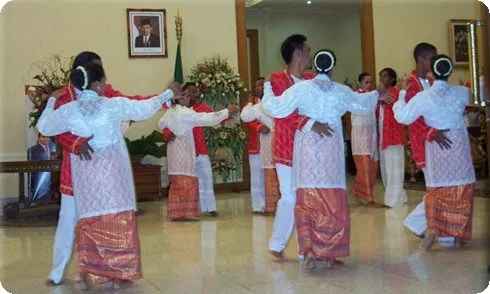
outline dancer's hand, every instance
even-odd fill
[[[408,78],[405,74],[400,80],[399,85],[400,89],[403,90],[407,90],[408,88]]]
[[[426,75],[426,79],[433,80],[435,80],[435,78],[432,71],[429,71]]]
[[[230,116],[231,116],[239,112],[239,107],[233,104],[230,104],[227,108]]]
[[[63,94],[65,89],[63,88],[59,88],[61,89],[56,90],[51,93],[50,97],[53,97],[57,99]]]
[[[90,137],[89,137],[87,141],[81,145],[78,152],[78,156],[79,156],[81,160],[91,160],[92,158],[92,154],[94,151],[91,146],[90,147],[89,141],[93,139],[93,135]]]
[[[267,126],[263,125],[262,125],[259,131],[261,132],[259,133],[266,134],[270,133],[270,130]]]
[[[250,95],[248,100],[248,104],[249,103],[253,105],[257,103],[258,103],[258,98],[256,96],[252,95]]]
[[[436,130],[434,134],[433,139],[439,146],[442,149],[450,149],[453,142],[448,138],[447,137],[445,133],[449,131],[448,129],[443,129],[445,130]]]
[[[312,127],[312,131],[313,131],[322,137],[330,137],[333,135],[334,131],[328,124],[329,123],[325,123],[315,122]]]
[[[174,96],[174,98],[172,99],[178,100],[177,98],[183,95],[183,93],[182,88],[180,83],[173,81],[175,82],[169,83],[171,84],[167,87],[173,92]]]
[[[395,100],[394,98],[389,95],[387,94],[389,93],[384,93],[386,94],[381,95],[379,100],[387,104],[390,104],[394,102]]]

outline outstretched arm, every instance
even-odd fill
[[[423,113],[423,106],[421,97],[423,97],[423,91],[417,94],[407,103],[405,100],[406,92],[405,90],[401,90],[399,95],[398,100],[393,106],[393,110],[395,118],[398,122],[402,124],[409,125],[416,121]]]
[[[273,92],[272,87],[270,82],[266,82],[264,85],[264,93],[261,105],[266,114],[276,118],[285,118],[296,110],[298,106],[298,97],[300,97],[299,89],[297,86],[298,84],[294,85],[285,91],[279,96],[275,96]]]
[[[128,98],[120,97],[109,100],[111,104],[114,108],[119,118],[124,121],[130,120],[139,121],[147,119],[152,116],[161,109],[162,105],[163,104],[168,102],[172,99],[174,95],[172,90],[167,90],[160,95],[144,100],[129,100]]]
[[[379,93],[377,90],[369,92],[363,93],[359,93],[352,90],[346,87],[345,89],[347,96],[348,94],[348,99],[344,100],[345,101],[347,110],[352,113],[358,113],[362,114],[367,113],[374,112],[379,97]]]

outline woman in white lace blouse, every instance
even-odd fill
[[[135,213],[136,205],[132,170],[128,153],[121,129],[121,122],[132,120],[138,121],[148,119],[158,111],[164,103],[169,103],[175,92],[180,92],[179,86],[175,84],[161,94],[146,100],[136,101],[121,97],[108,99],[101,96],[105,83],[105,72],[100,64],[91,64],[84,67],[78,67],[71,74],[70,79],[72,84],[81,91],[79,98],[54,110],[55,99],[51,97],[36,127],[43,135],[52,136],[67,132],[90,139],[90,145],[95,151],[92,160],[85,161],[72,154],[71,159],[75,198],[79,220],[77,244],[79,267],[82,277],[88,286],[109,286],[118,287],[119,283],[130,282],[141,278],[140,247]]]
[[[400,123],[408,125],[422,116],[429,127],[441,130],[447,130],[446,136],[452,142],[451,148],[445,149],[441,148],[434,142],[426,142],[425,150],[426,156],[426,179],[427,193],[425,197],[426,216],[428,227],[422,246],[426,250],[430,249],[436,237],[441,236],[455,236],[456,244],[460,245],[466,240],[471,240],[475,175],[471,154],[470,144],[467,130],[464,120],[464,112],[469,100],[469,89],[461,86],[451,85],[447,81],[453,70],[453,64],[450,58],[444,55],[440,55],[433,58],[432,63],[432,70],[436,80],[432,86],[427,90],[420,92],[407,103],[405,99],[406,91],[402,90],[398,101],[393,107],[396,120]],[[402,86],[406,89],[406,81]]]
[[[295,215],[300,254],[305,256],[305,267],[310,269],[315,267],[317,261],[325,261],[332,266],[335,262],[336,258],[348,256],[350,244],[350,219],[347,198],[343,133],[341,119],[342,115],[347,112],[366,113],[371,113],[377,104],[378,92],[374,91],[362,94],[356,93],[347,87],[330,80],[329,76],[335,64],[335,57],[332,51],[322,50],[315,55],[314,64],[318,74],[314,79],[297,83],[284,92],[281,96],[275,97],[271,89],[270,83],[266,83],[262,105],[266,113],[276,118],[282,118],[295,111],[311,120],[300,130],[296,131],[294,142],[293,161],[293,185],[296,192],[296,200]],[[322,136],[311,130],[312,120],[322,123],[327,123],[334,132],[329,136]]]

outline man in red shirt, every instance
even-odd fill
[[[206,213],[211,216],[217,217],[216,205],[216,201],[214,189],[213,177],[210,159],[208,155],[208,147],[205,139],[204,128],[198,127],[192,129],[195,143],[196,159],[196,171],[199,183],[199,196],[201,213]],[[200,100],[201,93],[198,87],[192,83],[187,83],[182,87],[186,94],[190,96],[192,109],[197,112],[205,112],[209,113],[214,110],[208,105]],[[163,131],[164,141],[169,142],[173,140],[175,136],[167,127]]]
[[[397,73],[391,68],[385,68],[380,71],[379,76],[380,83],[383,89],[387,91],[386,99],[380,102],[378,112],[380,140],[380,154],[381,172],[383,183],[385,187],[384,205],[391,208],[401,206],[407,202],[407,195],[404,188],[405,166],[404,131],[404,127],[395,120],[393,110],[393,104],[397,101],[399,93],[399,89],[396,85],[397,81]]]
[[[61,147],[62,151],[62,161],[60,175],[60,191],[62,195],[58,222],[54,240],[53,251],[53,262],[52,269],[49,276],[48,283],[52,285],[57,285],[62,282],[64,271],[71,258],[77,220],[72,181],[70,155],[75,154],[86,160],[90,160],[93,151],[89,144],[90,138],[82,138],[69,133],[65,133],[56,137],[58,143]],[[77,91],[72,85],[68,85],[52,94],[57,97],[55,108],[77,99]],[[84,66],[91,63],[102,63],[101,57],[95,53],[86,51],[77,55],[73,62],[72,71],[79,66]],[[127,97],[131,99],[144,99],[147,97],[139,96],[127,96],[116,90],[114,90],[110,84],[106,84],[104,91],[105,97]]]
[[[253,213],[265,213],[265,189],[263,164],[261,158],[260,152],[261,146],[260,137],[260,133],[269,133],[270,131],[268,127],[264,125],[257,119],[249,122],[244,122],[247,129],[247,148],[249,160],[250,172],[250,181],[251,203]],[[255,93],[250,96],[249,103],[244,108],[245,110],[249,106],[258,104],[263,94],[264,78],[259,78],[255,84]]]

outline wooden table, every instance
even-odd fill
[[[14,161],[0,162],[0,173],[17,173],[19,177],[19,204],[23,203],[26,207],[30,205],[26,200],[24,185],[25,174],[35,172],[56,172],[60,170],[61,160],[45,160],[43,161]]]
[[[61,160],[29,161],[25,161],[14,161],[0,162],[0,173],[17,173],[19,177],[19,186],[18,205],[22,205],[26,208],[30,206],[30,203],[26,197],[24,185],[25,174],[36,172],[57,172],[60,170]],[[135,188],[138,201],[152,201],[160,199],[162,196],[160,166],[147,165],[143,165],[133,162],[132,165],[135,181]]]

